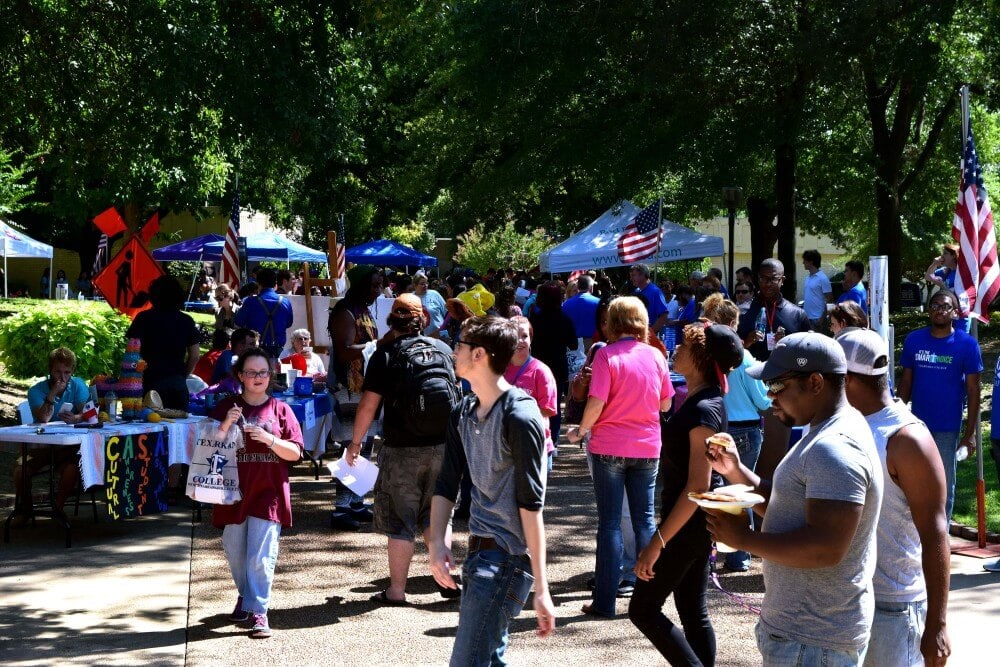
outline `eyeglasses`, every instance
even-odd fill
[[[761,284],[762,283],[778,284],[782,282],[784,278],[783,274],[776,274],[778,275],[764,276],[759,276]]]
[[[941,303],[939,302],[930,304],[929,309],[930,311],[947,312],[953,310],[955,307],[948,303]]]
[[[791,381],[797,379],[800,375],[787,375],[766,382],[764,383],[767,388],[768,393],[775,396],[781,393],[787,388]]]
[[[272,374],[272,370],[263,370],[259,371],[244,371],[240,374],[249,379],[259,379],[268,377]]]

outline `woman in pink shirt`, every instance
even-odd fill
[[[598,516],[598,526],[595,591],[592,603],[583,607],[585,613],[611,618],[616,614],[615,602],[621,577],[622,537],[620,523],[623,499],[627,497],[638,549],[643,549],[654,533],[654,491],[660,451],[660,413],[670,409],[673,392],[665,356],[644,342],[648,329],[648,316],[644,305],[637,297],[620,297],[611,302],[608,309],[608,330],[610,343],[594,356],[587,407],[580,425],[568,433],[569,442],[576,442],[592,431],[588,447],[592,465]]]
[[[533,329],[528,317],[516,316],[509,319],[518,326],[518,343],[511,361],[504,374],[505,381],[523,390],[535,399],[546,425],[545,434],[545,442],[548,455],[548,468],[552,469],[553,455],[555,448],[548,420],[558,412],[556,379],[547,365],[530,355]]]

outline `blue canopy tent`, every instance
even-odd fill
[[[3,256],[3,271],[4,277],[3,294],[6,299],[8,295],[7,274],[7,258],[49,258],[50,283],[50,292],[47,296],[51,296],[52,283],[54,282],[51,278],[52,269],[53,247],[33,239],[0,219],[0,236],[2,240],[0,246]]]
[[[246,237],[247,247],[247,259],[251,261],[274,260],[289,262],[327,263],[326,253],[312,249],[271,232],[260,232]],[[152,253],[155,259],[165,261],[183,260],[192,261],[221,261],[224,242],[224,237],[214,234],[207,234],[198,237],[156,249]]]
[[[218,257],[211,257],[206,250],[207,245],[215,242],[224,243],[224,237],[217,234],[207,234],[153,250],[152,254],[155,259],[162,261],[220,261],[222,252],[219,252]]]
[[[358,264],[366,264],[380,266],[438,266],[437,258],[420,252],[414,249],[390,240],[374,240],[348,249],[345,253],[346,261]]]

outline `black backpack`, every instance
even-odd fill
[[[402,421],[401,427],[407,434],[422,440],[434,440],[443,442],[451,412],[461,399],[461,392],[458,386],[451,355],[440,349],[432,340],[422,335],[402,340],[392,355],[390,367],[397,371],[399,379],[392,402]]]

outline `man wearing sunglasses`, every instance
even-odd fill
[[[764,517],[760,533],[750,531],[745,518],[709,509],[708,527],[717,541],[762,556],[766,591],[756,634],[764,665],[806,664],[857,665],[863,661],[873,620],[874,602],[871,583],[876,563],[876,527],[883,491],[883,475],[871,431],[861,414],[849,405],[845,395],[846,355],[834,339],[810,332],[787,335],[776,346],[766,363],[749,368],[746,374],[767,384],[775,415],[786,425],[810,425],[810,432],[794,445],[774,471],[773,481],[762,480],[739,461],[734,447],[707,446],[707,455],[714,469],[732,483],[752,484],[767,501],[753,509]]]
[[[958,300],[954,292],[943,288],[931,298],[929,309],[930,326],[912,332],[906,337],[901,358],[903,373],[898,386],[898,396],[905,403],[910,401],[913,413],[927,425],[937,445],[946,473],[948,489],[946,508],[948,520],[952,517],[957,469],[957,451],[960,445],[967,447],[969,453],[974,452],[977,445],[976,432],[980,407],[980,374],[984,367],[978,342],[963,330],[954,328],[953,324],[958,312]],[[964,403],[968,411],[964,433],[961,429]]]

